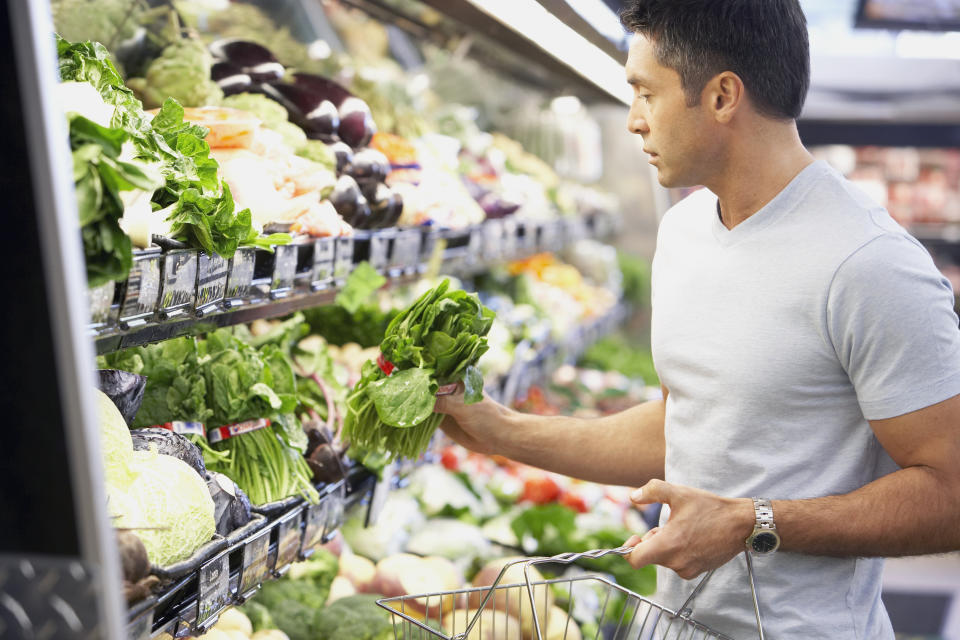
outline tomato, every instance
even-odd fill
[[[559,499],[560,504],[564,505],[580,513],[586,513],[588,510],[586,503],[582,497],[570,492],[565,492]]]
[[[539,505],[547,504],[554,501],[560,497],[561,492],[559,487],[555,481],[548,476],[536,476],[525,479],[524,488],[521,500],[529,501]]]
[[[441,454],[441,463],[447,470],[454,471],[458,471],[460,464],[460,459],[454,447],[446,447]]]

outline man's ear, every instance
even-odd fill
[[[713,115],[717,122],[725,124],[730,122],[738,110],[742,108],[747,99],[743,82],[737,74],[729,71],[724,71],[711,79],[705,87],[702,95],[705,105]]]

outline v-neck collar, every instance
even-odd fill
[[[713,236],[722,247],[729,247],[755,235],[794,209],[800,198],[822,174],[829,170],[829,165],[822,161],[814,161],[798,173],[788,185],[763,207],[732,229],[728,229],[721,221],[719,199],[715,199],[715,213],[711,216]]]

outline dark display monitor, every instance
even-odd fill
[[[859,0],[855,25],[862,28],[903,29],[917,29],[943,31],[960,31],[960,0]]]

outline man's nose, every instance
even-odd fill
[[[628,117],[627,124],[627,128],[630,133],[641,135],[648,132],[649,128],[646,121],[643,117],[631,113]]]

